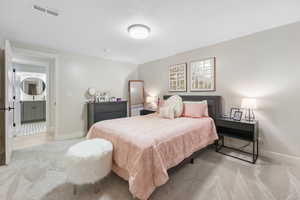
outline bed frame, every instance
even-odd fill
[[[219,117],[221,117],[222,108],[221,101],[221,96],[209,96],[191,95],[179,95],[182,99],[184,101],[200,101],[207,100],[208,106],[208,110],[209,116],[215,119]],[[163,98],[164,100],[168,99],[168,98],[173,95],[164,95]]]

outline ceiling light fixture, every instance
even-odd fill
[[[150,34],[151,30],[148,26],[141,24],[134,24],[128,27],[128,32],[132,38],[137,39],[146,39]]]

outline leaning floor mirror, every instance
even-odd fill
[[[139,115],[141,109],[142,110],[144,107],[144,101],[145,103],[144,96],[144,81],[140,80],[130,80],[128,84],[128,89],[129,95],[128,93],[129,101],[128,99],[129,107],[129,117]]]

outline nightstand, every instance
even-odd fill
[[[237,121],[227,118],[217,118],[215,121],[216,126],[219,137],[219,139],[216,143],[216,152],[222,153],[222,154],[255,164],[258,157],[258,147],[259,143],[258,138],[259,138],[258,127],[258,121]],[[238,139],[246,141],[252,143],[252,152],[247,152],[240,149],[235,148],[227,146],[224,143],[224,137],[229,137]],[[247,160],[242,158],[227,154],[221,151],[222,148],[225,148],[251,155],[252,156],[252,160]],[[219,146],[219,141],[221,141],[221,143]]]
[[[140,110],[140,115],[146,115],[151,114],[157,112],[153,110],[143,109],[144,110]]]

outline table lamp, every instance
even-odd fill
[[[153,110],[157,109],[157,96],[147,96],[146,98],[146,102],[149,106],[150,104],[150,109],[154,109]]]
[[[245,117],[245,118],[247,121],[251,121],[255,120],[254,110],[253,112],[253,110],[257,108],[257,106],[256,99],[252,98],[244,98],[242,99],[241,108],[243,108],[247,110]]]

